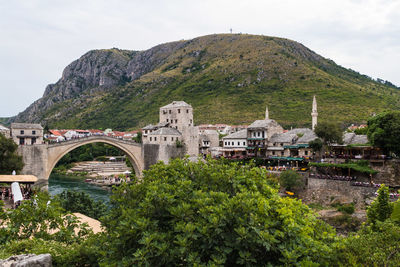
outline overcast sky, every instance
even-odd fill
[[[187,0],[113,0],[0,0],[0,117],[14,116],[43,95],[46,85],[57,82],[66,66],[89,50],[114,47],[132,50],[143,50],[165,42],[187,39],[209,34],[229,32],[230,27],[236,32],[283,37],[298,41],[319,54],[330,59],[347,68],[351,68],[374,78],[382,78],[400,86],[400,0],[348,0],[327,1],[323,0],[199,0],[195,1]]]

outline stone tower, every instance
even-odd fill
[[[199,150],[198,140],[199,136],[198,131],[198,127],[194,127],[193,114],[193,110],[192,106],[183,101],[174,101],[167,105],[160,108],[160,123],[167,123],[170,128],[174,128],[178,130],[182,134],[183,142],[185,143],[187,151],[185,152],[190,156],[198,156]]]
[[[268,106],[266,106],[265,119],[266,120],[270,119],[269,118],[269,115]]]
[[[318,113],[317,110],[317,103],[315,95],[314,94],[313,100],[311,116],[312,116],[312,130],[315,130],[315,128],[317,124]]]

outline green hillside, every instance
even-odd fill
[[[165,44],[171,49],[169,54],[158,54],[158,60],[153,62],[148,71],[133,79],[128,76],[116,85],[106,90],[93,90],[93,86],[84,90],[75,97],[59,101],[39,112],[37,121],[55,128],[110,128],[122,130],[141,127],[149,123],[158,122],[158,108],[174,100],[183,100],[193,105],[196,124],[211,123],[247,124],[264,116],[265,106],[268,105],[271,117],[286,127],[295,126],[310,126],[312,97],[317,95],[319,120],[333,120],[345,124],[364,121],[373,113],[400,108],[400,90],[394,86],[389,86],[375,81],[364,75],[337,65],[332,61],[320,56],[297,42],[280,38],[250,35],[230,34],[221,34],[201,37],[191,40]],[[97,53],[122,53],[119,49],[97,50]],[[162,51],[162,44],[157,48]],[[135,56],[141,53],[131,53]]]

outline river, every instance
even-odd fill
[[[52,173],[50,176],[49,183],[48,192],[49,190],[50,195],[55,195],[61,193],[65,190],[84,192],[90,195],[94,200],[104,202],[107,206],[109,203],[109,198],[111,194],[111,191],[100,187],[89,184],[84,182],[85,177],[72,177],[59,174]]]

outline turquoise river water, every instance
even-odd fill
[[[89,184],[84,182],[85,177],[78,178],[57,174],[52,173],[49,180],[49,185],[48,189],[50,194],[53,195],[59,194],[65,190],[69,190],[73,191],[84,192],[90,195],[94,200],[98,201],[102,201],[106,204],[108,204],[110,195],[111,195],[111,191],[100,187]]]

